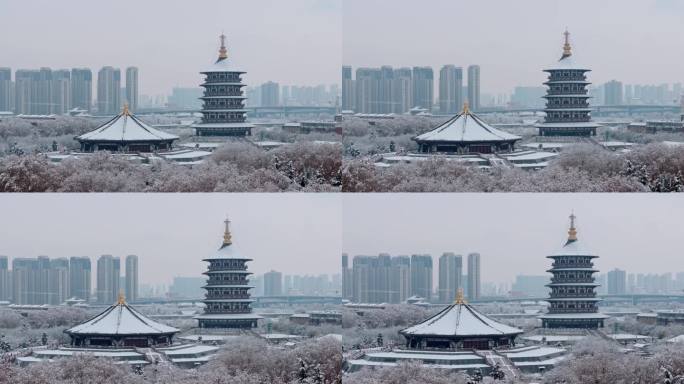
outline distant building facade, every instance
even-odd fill
[[[411,296],[417,296],[425,298],[426,301],[430,301],[432,297],[433,281],[433,268],[432,257],[429,255],[411,255]]]
[[[431,112],[433,107],[434,93],[434,78],[433,69],[430,67],[413,67],[412,77],[413,75],[413,90],[412,88],[413,98],[412,107],[417,107],[424,108]]]
[[[91,288],[91,278],[92,274],[91,265],[91,261],[89,257],[70,257],[69,273],[70,283],[69,296],[79,299],[90,301],[92,291]]]
[[[627,292],[626,285],[627,280],[625,270],[616,269],[612,270],[607,273],[607,293],[610,295],[622,295]]]
[[[439,104],[440,114],[453,114],[457,113],[463,104],[463,69],[454,65],[444,65],[440,71],[439,86]]]
[[[468,281],[467,288],[467,298],[471,301],[480,299],[481,294],[481,279],[480,272],[481,274],[480,261],[480,253],[468,253],[467,277]]]
[[[275,107],[280,105],[280,89],[279,84],[275,82],[270,81],[261,85],[261,107]]]
[[[85,110],[89,112],[91,111],[92,103],[92,96],[93,82],[92,71],[87,68],[73,68],[71,71],[71,107]]]
[[[139,296],[139,279],[138,260],[138,256],[134,255],[128,255],[125,259],[125,295],[128,301],[134,302],[138,300]]]
[[[12,289],[11,272],[9,269],[9,261],[7,256],[0,256],[0,301],[12,301]]]
[[[126,102],[131,110],[135,112],[137,111],[139,103],[139,94],[138,71],[138,67],[129,67],[126,69],[125,88]]]
[[[116,302],[120,291],[120,283],[121,271],[120,258],[109,255],[102,255],[97,261],[97,292],[97,302],[101,304],[108,304]]]
[[[462,280],[463,271],[462,260],[462,256],[451,253],[444,253],[439,259],[438,297],[440,303],[451,303],[456,297],[458,290],[463,288]]]
[[[604,105],[620,105],[624,103],[623,94],[623,83],[616,80],[608,81],[604,86]]]
[[[282,286],[283,288],[282,273],[275,271],[271,271],[264,274],[264,296],[279,296],[283,295]]]
[[[12,80],[12,73],[11,68],[2,67],[0,70],[0,111],[6,112],[7,111],[12,111],[14,110],[13,106],[14,94],[13,90],[14,84]]]
[[[103,115],[115,115],[119,113],[121,109],[121,73],[119,69],[116,69],[110,66],[105,66],[98,72],[97,91],[97,98],[98,114]]]
[[[480,65],[470,65],[467,70],[468,74],[467,85],[467,100],[472,110],[477,111],[480,109],[481,105],[480,82]]]

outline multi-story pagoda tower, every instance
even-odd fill
[[[577,231],[575,227],[575,221],[576,217],[573,212],[570,217],[570,228],[568,232],[568,238],[564,246],[558,251],[546,257],[553,260],[552,268],[547,271],[553,274],[550,282],[547,286],[551,288],[548,313],[540,316],[543,328],[576,328],[595,329],[603,326],[604,319],[609,317],[599,313],[597,305],[600,300],[596,297],[595,288],[600,285],[595,282],[593,274],[599,271],[595,269],[592,260],[599,257],[583,248],[577,237]]]
[[[205,77],[204,83],[200,85],[204,88],[204,95],[200,98],[203,102],[202,112],[203,116],[200,123],[192,124],[197,136],[235,136],[242,137],[251,135],[252,124],[246,123],[246,111],[244,105],[245,99],[242,88],[246,85],[242,81],[241,76],[247,72],[234,69],[229,61],[225,41],[226,36],[221,34],[221,45],[217,61],[212,65],[201,72]]]
[[[204,274],[208,276],[207,284],[203,287],[207,292],[203,301],[206,306],[204,314],[197,316],[200,328],[253,328],[257,326],[257,320],[263,318],[252,313],[251,305],[253,301],[250,296],[249,290],[253,288],[249,283],[248,277],[251,273],[247,271],[247,262],[253,260],[241,255],[232,244],[232,236],[230,230],[230,221],[226,218],[223,244],[213,256],[202,260],[210,263],[208,269]]]
[[[562,56],[557,62],[542,71],[548,72],[548,80],[544,83],[548,88],[546,98],[545,118],[544,122],[536,125],[539,129],[539,136],[596,136],[596,130],[599,125],[591,121],[588,91],[586,87],[591,83],[587,81],[586,73],[592,71],[576,61],[569,42],[569,33],[566,29],[565,36],[565,42]]]

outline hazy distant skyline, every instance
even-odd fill
[[[139,68],[140,94],[169,94],[173,86],[196,87],[202,82],[199,71],[215,61],[218,55],[219,37],[222,31],[226,34],[229,57],[236,67],[248,72],[245,78],[246,85],[255,86],[270,80],[286,85],[336,84],[340,82],[341,44],[341,0],[258,0],[248,1],[204,0],[200,2],[165,0],[98,2],[79,0],[60,2],[46,0],[0,1],[0,53],[0,67],[20,69],[89,67],[93,72],[95,82],[98,69],[108,65],[121,68],[134,65]]]
[[[327,194],[34,194],[5,194],[0,200],[0,231],[3,235],[0,245],[0,254],[11,258],[46,256],[52,258],[78,256],[91,257],[93,276],[95,276],[97,258],[104,254],[122,257],[122,262],[126,255],[134,254],[139,256],[140,283],[169,284],[174,276],[202,277],[208,265],[202,259],[212,255],[222,243],[225,217],[228,213],[232,222],[233,245],[240,253],[253,259],[249,264],[249,270],[257,275],[274,269],[285,274],[331,274],[340,273],[339,261],[341,245],[341,206],[339,197]]]
[[[343,59],[344,65],[377,67],[381,65],[406,66],[432,66],[437,80],[441,65],[450,64],[465,67],[471,64],[480,64],[482,89],[486,93],[510,92],[516,85],[541,86],[545,78],[542,68],[561,58],[564,28],[569,28],[575,58],[593,70],[589,75],[589,81],[599,84],[615,79],[629,84],[654,84],[682,82],[681,63],[684,59],[684,35],[679,31],[684,15],[684,2],[673,0],[612,0],[590,1],[538,0],[502,1],[428,0],[418,2],[398,0],[387,6],[386,0],[343,0]]]
[[[464,257],[464,271],[468,252],[481,253],[482,282],[512,282],[516,275],[547,275],[552,261],[545,257],[563,246],[566,240],[570,214],[573,209],[577,217],[578,238],[586,246],[601,257],[594,262],[602,274],[616,267],[631,273],[667,273],[684,272],[681,220],[684,215],[684,196],[663,194],[657,196],[642,194],[389,194],[359,195],[345,194],[343,198],[343,250],[351,257],[358,255],[376,255],[383,252],[393,255],[432,254],[435,274],[438,268],[438,258],[445,252],[454,252]]]

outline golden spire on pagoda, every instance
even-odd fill
[[[118,295],[117,304],[118,305],[125,305],[126,303],[124,294],[122,290],[120,290]]]
[[[225,230],[223,240],[223,244],[224,246],[233,244],[232,243],[232,237],[230,229],[230,221],[227,216],[224,222],[225,224]]]
[[[223,33],[220,35],[221,45],[219,52],[219,61],[227,58],[228,57],[227,50],[225,45],[225,41],[226,37]]]
[[[575,226],[575,221],[576,217],[573,211],[569,217],[570,219],[570,227],[568,231],[568,241],[573,241],[577,240],[577,232]]]
[[[467,115],[470,114],[469,104],[467,100],[465,103],[464,101],[462,113],[463,115]]]
[[[130,114],[129,107],[128,103],[124,103],[123,108],[122,114],[125,116],[129,116]]]
[[[463,288],[458,288],[457,293],[457,295],[454,303],[458,305],[466,304],[466,302],[464,298],[464,293]]]
[[[561,58],[562,59],[563,59],[572,55],[571,48],[571,46],[569,42],[569,36],[570,34],[566,27],[566,31],[564,33],[565,38],[565,42],[563,48],[563,54]]]

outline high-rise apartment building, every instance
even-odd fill
[[[395,304],[404,302],[411,294],[411,259],[407,256],[398,256],[391,259],[390,293],[390,298],[389,302]]]
[[[34,105],[34,114],[45,115],[52,114],[55,110],[53,102],[53,72],[50,68],[44,67],[38,71],[38,80],[36,86],[36,91],[32,101]]]
[[[615,269],[607,272],[607,293],[610,295],[620,295],[626,293],[626,289],[627,283],[626,274],[625,270]]]
[[[457,67],[453,65],[445,65],[440,69],[439,88],[439,106],[441,114],[455,114],[461,111],[463,104],[463,71],[461,67]]]
[[[607,82],[604,86],[604,105],[620,105],[624,103],[623,94],[623,84],[619,81],[614,80]]]
[[[400,114],[408,112],[412,107],[413,88],[412,71],[410,67],[396,68],[393,75],[394,77],[392,89],[392,102],[393,108],[392,112]]]
[[[121,74],[119,69],[116,69],[110,66],[105,66],[98,72],[97,93],[97,97],[98,115],[114,115],[119,113],[121,108]]]
[[[0,301],[12,301],[12,290],[11,273],[9,269],[9,264],[7,256],[0,256]]]
[[[429,301],[431,300],[433,285],[433,270],[432,257],[429,255],[411,255],[411,296],[417,296],[422,297]]]
[[[450,303],[455,300],[458,289],[463,287],[461,279],[463,273],[462,262],[462,256],[450,253],[444,253],[439,259],[438,296],[440,303]]]
[[[66,114],[71,108],[71,72],[67,69],[62,69],[60,70],[56,70],[52,72],[52,86],[51,90],[52,94],[52,106],[51,113],[58,114]]]
[[[97,261],[97,277],[96,286],[97,302],[101,304],[110,304],[116,302],[117,299],[120,292],[120,259],[111,255],[102,255]]]
[[[86,110],[90,113],[92,102],[92,73],[90,69],[84,68],[73,68],[71,71],[71,107]]]
[[[16,114],[31,114],[36,113],[35,107],[33,100],[37,91],[39,76],[39,72],[35,70],[26,70],[20,69],[15,72],[15,95],[14,100],[15,106],[14,110]]]
[[[467,83],[467,87],[468,92],[467,97],[470,109],[475,111],[479,110],[481,106],[480,85],[480,65],[470,65],[467,70],[468,74]]]
[[[264,296],[280,296],[283,294],[282,289],[283,284],[282,277],[282,273],[273,270],[264,274]]]
[[[48,304],[57,305],[64,303],[69,297],[69,290],[70,286],[69,275],[69,260],[65,258],[50,259],[50,268],[48,274]]]
[[[128,105],[130,110],[136,113],[138,108],[139,102],[139,92],[138,71],[138,67],[129,67],[126,69],[125,88],[125,101]]]
[[[475,300],[479,299],[481,294],[480,265],[480,253],[471,253],[468,255],[467,276],[468,281],[467,288],[467,294],[468,300]]]
[[[380,76],[378,86],[378,94],[377,113],[386,114],[392,113],[394,111],[393,100],[394,72],[393,68],[390,66],[382,66],[380,69]]]
[[[89,257],[71,257],[69,263],[69,296],[79,299],[89,301],[91,296],[91,261]]]
[[[352,279],[352,271],[349,267],[349,259],[347,254],[343,252],[342,257],[342,298],[345,299],[350,300],[353,298]],[[289,284],[286,282],[285,286],[287,294],[291,287],[291,283]],[[290,278],[289,280],[291,281],[291,276],[286,276]]]
[[[13,111],[13,100],[14,96],[13,91],[12,72],[10,68],[0,68],[0,111]]]
[[[355,110],[355,98],[354,81],[352,78],[352,70],[351,66],[342,66],[342,110]]]
[[[275,82],[270,81],[261,85],[261,107],[274,107],[280,105],[280,89],[279,84]]]
[[[379,95],[380,79],[381,73],[379,69],[375,68],[358,68],[356,71],[356,79],[355,83],[356,93],[356,107],[355,111],[359,113],[378,113],[379,107],[378,108]]]
[[[413,107],[427,108],[428,112],[432,110],[434,97],[434,80],[433,69],[430,67],[413,67],[412,75],[413,79],[412,94],[413,92]]]
[[[138,256],[134,255],[128,255],[125,259],[125,295],[126,299],[130,302],[134,302],[138,300],[139,296],[139,279],[138,260]]]

